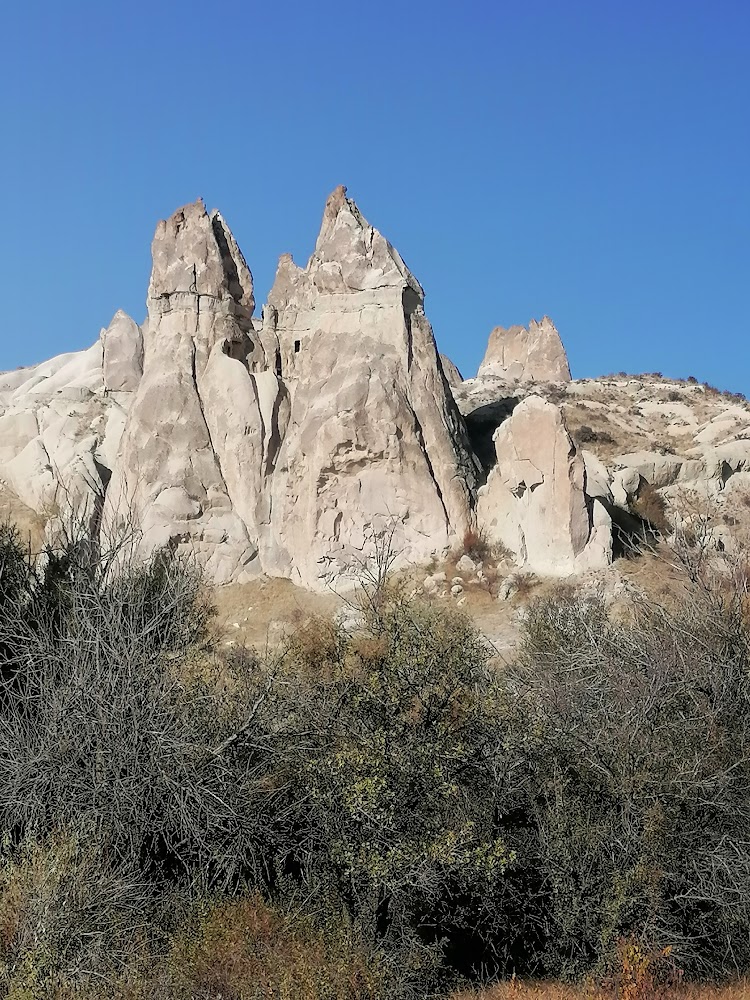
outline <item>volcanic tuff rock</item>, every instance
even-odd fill
[[[107,328],[102,330],[100,336],[102,344],[102,367],[104,387],[107,391],[122,391],[131,392],[137,390],[143,371],[143,339],[142,332],[136,323],[122,310],[118,310]]]
[[[551,320],[546,316],[539,322],[532,320],[528,328],[513,326],[509,328],[497,327],[491,331],[486,352],[478,373],[479,377],[490,375],[499,376],[512,383],[521,382],[568,382],[571,377],[567,357],[558,332]]]
[[[208,214],[200,201],[183,208],[158,225],[153,243],[153,266],[149,288],[143,374],[128,415],[105,506],[103,528],[108,535],[117,536],[132,522],[143,532],[138,547],[144,553],[166,545],[186,545],[197,554],[210,577],[217,583],[247,579],[247,568],[257,554],[257,541],[232,500],[230,483],[238,472],[232,451],[236,432],[247,438],[242,460],[250,450],[254,461],[245,469],[247,492],[258,491],[263,435],[258,394],[247,362],[257,362],[258,348],[249,335],[254,304],[252,278],[246,263],[218,213]]]
[[[104,510],[104,531],[114,536],[130,521],[139,525],[143,553],[167,544],[196,551],[213,581],[245,580],[260,572],[289,577],[310,587],[324,587],[361,559],[378,531],[394,523],[394,545],[402,561],[426,560],[445,549],[472,525],[477,468],[461,419],[446,384],[423,307],[423,290],[391,245],[364,219],[341,187],[328,200],[314,254],[304,270],[284,255],[261,323],[253,323],[253,279],[231,234],[217,212],[209,216],[201,202],[185,207],[156,229],[144,340],[143,373],[129,411]]]
[[[186,206],[156,228],[146,322],[141,326],[119,311],[93,348],[0,376],[0,511],[8,496],[51,523],[72,513],[110,537],[135,522],[140,553],[165,545],[196,553],[213,582],[242,581],[264,572],[322,590],[361,561],[379,530],[394,525],[394,547],[403,563],[425,561],[461,544],[469,528],[515,551],[518,562],[539,573],[558,574],[605,566],[611,560],[612,516],[621,531],[640,524],[637,502],[646,485],[660,492],[674,521],[686,489],[721,508],[715,536],[729,547],[750,507],[750,410],[745,402],[694,382],[668,382],[656,376],[572,381],[559,336],[551,320],[493,331],[478,377],[466,380],[438,351],[424,311],[423,289],[395,250],[339,187],[328,200],[314,253],[304,268],[283,255],[262,317],[255,317],[252,275],[225,221],[199,203]]]
[[[478,523],[489,543],[500,543],[512,551],[521,563],[538,572],[550,575],[566,575],[582,569],[599,568],[611,560],[612,527],[609,515],[603,506],[586,495],[586,467],[567,431],[560,408],[538,396],[530,395],[517,405],[508,419],[494,433],[497,463],[490,473],[486,485],[479,490]]]
[[[457,366],[446,356],[440,353],[440,359],[442,366],[444,375],[448,383],[452,388],[460,386],[463,381],[463,377]]]
[[[39,365],[0,375],[0,490],[16,517],[20,511],[31,510],[48,522],[61,514],[89,521],[96,517],[114,460],[125,419],[125,412],[118,397],[104,398],[102,347],[97,343],[85,351],[61,355]]]
[[[476,469],[462,422],[442,374],[432,331],[423,310],[423,290],[392,246],[364,218],[340,186],[328,200],[315,250],[305,270],[296,266],[288,256],[282,257],[264,315],[264,327],[280,344],[280,371],[290,396],[290,416],[271,481],[271,530],[262,542],[262,563],[285,575],[298,573],[304,582],[337,575],[365,548],[368,537],[391,520],[396,526],[395,547],[406,561],[419,561],[443,550],[471,526]]]

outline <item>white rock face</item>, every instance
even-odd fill
[[[247,362],[262,351],[249,335],[254,304],[252,276],[219,214],[208,215],[202,201],[183,208],[157,227],[152,249],[153,266],[149,288],[143,373],[128,416],[105,506],[103,530],[116,538],[132,522],[140,529],[139,549],[145,553],[164,546],[183,548],[196,554],[214,583],[248,579],[260,567],[251,565],[257,554],[257,540],[240,513],[245,491],[253,497],[260,472],[263,431],[258,395]]]
[[[279,343],[279,368],[290,399],[289,420],[272,476],[270,529],[261,540],[261,559],[267,570],[318,587],[365,554],[373,532],[392,522],[396,525],[395,548],[402,562],[426,560],[449,547],[472,524],[472,498],[476,469],[461,419],[443,378],[432,331],[423,311],[423,291],[394,248],[367,223],[340,187],[329,197],[314,254],[304,270],[282,256],[263,320],[267,341]]]
[[[340,188],[328,200],[315,252],[304,270],[283,256],[261,325],[253,322],[253,279],[231,234],[218,213],[209,216],[201,202],[185,207],[156,229],[145,333],[143,374],[129,412],[105,506],[104,529],[116,535],[128,521],[139,525],[143,553],[167,544],[194,552],[214,582],[242,581],[262,572],[323,589],[367,555],[376,532],[395,523],[394,549],[402,562],[426,560],[446,548],[472,524],[476,466],[466,442],[464,426],[447,388],[430,327],[424,315],[422,290],[395,250],[365,220]]]
[[[452,388],[460,386],[464,380],[462,374],[454,363],[444,354],[439,355],[445,379]]]
[[[124,422],[125,410],[117,397],[105,398],[102,369],[102,351],[99,343],[84,351],[62,355],[36,366],[0,375],[0,492],[11,505],[29,509],[53,525],[59,517],[94,520],[98,515]]]
[[[104,387],[108,391],[134,392],[138,387],[143,372],[143,339],[140,327],[123,311],[118,309],[106,330],[102,330],[100,337],[102,344],[102,366]]]
[[[517,405],[511,416],[493,434],[498,462],[479,492],[477,515],[479,526],[491,543],[501,543],[512,551],[522,565],[535,572],[552,576],[567,575],[585,569],[602,568],[611,562],[611,521],[603,506],[586,495],[585,464],[567,431],[560,408],[538,396],[529,396]]]
[[[513,326],[509,328],[497,327],[491,331],[486,352],[478,372],[478,377],[495,376],[512,383],[568,382],[572,379],[566,354],[558,332],[550,318],[545,316],[540,323],[532,319],[528,328]]]

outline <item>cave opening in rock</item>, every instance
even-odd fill
[[[485,480],[497,461],[493,437],[495,430],[509,417],[519,400],[515,397],[510,397],[480,406],[470,413],[466,414],[464,418],[471,446],[481,465]]]

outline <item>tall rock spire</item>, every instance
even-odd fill
[[[464,427],[443,377],[432,332],[423,310],[423,290],[392,245],[367,222],[341,186],[328,198],[314,252],[305,268],[298,268],[288,255],[281,259],[266,313],[279,345],[281,374],[292,398],[289,422],[273,475],[270,530],[261,540],[261,561],[304,583],[318,586],[361,557],[373,532],[391,520],[397,525],[395,543],[404,560],[421,561],[444,549],[471,525],[475,465],[467,444]]]
[[[248,376],[247,360],[262,351],[252,338],[253,287],[251,274],[229,230],[219,215],[209,216],[201,200],[182,208],[157,226],[152,247],[153,265],[149,287],[143,374],[127,419],[105,507],[104,530],[116,535],[127,525],[136,524],[142,534],[141,545],[147,551],[163,545],[182,545],[196,552],[211,578],[218,582],[243,578],[258,552],[255,540],[233,503],[221,459],[225,425],[235,417],[234,407],[248,410],[238,419],[262,437],[257,405]],[[213,405],[218,386],[233,385],[232,407]]]

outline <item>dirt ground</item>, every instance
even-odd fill
[[[451,584],[460,578],[454,558],[436,567],[413,567],[396,577],[405,594],[419,596],[421,600],[457,607],[474,620],[501,660],[512,658],[520,636],[520,622],[524,609],[532,599],[557,593],[568,585],[594,592],[601,589],[617,604],[619,594],[638,592],[667,606],[684,598],[688,584],[685,569],[667,544],[662,544],[631,558],[619,558],[609,569],[566,580],[541,579],[508,566],[487,567],[489,579],[479,581],[465,573],[461,579],[462,592],[454,597],[450,592]],[[288,580],[262,578],[255,582],[216,588],[211,596],[217,611],[216,628],[222,644],[254,647],[261,653],[271,648],[293,627],[317,616],[330,617],[341,611],[346,615],[347,596],[332,591],[318,593],[299,588]],[[445,572],[446,581],[436,594],[424,594],[422,587],[426,577],[437,572]],[[512,572],[519,582],[519,590],[506,600],[498,598],[501,581]]]
[[[345,606],[348,598],[335,592],[317,593],[297,587],[288,580],[264,578],[250,583],[216,588],[211,595],[217,611],[216,624],[223,644],[252,646],[261,651],[273,645],[285,625],[301,624],[310,617],[334,615]],[[491,586],[467,579],[462,580],[463,593],[456,598],[445,592],[429,596],[421,593],[421,585],[430,570],[415,567],[400,576],[399,583],[407,594],[419,593],[423,600],[455,606],[471,617],[501,657],[511,654],[518,637],[517,615],[533,592],[541,592],[545,586],[529,577],[522,592],[506,601],[497,599],[495,583]],[[446,563],[445,570],[449,587],[452,579],[458,579],[454,564]]]

